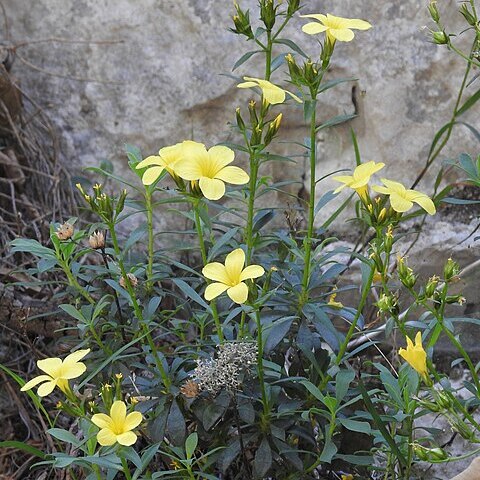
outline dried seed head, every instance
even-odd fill
[[[103,249],[105,246],[105,237],[104,233],[100,231],[95,231],[89,238],[89,244],[92,249]]]
[[[182,394],[188,398],[193,398],[197,397],[200,392],[200,389],[198,384],[193,380],[188,380],[181,386],[180,391]]]
[[[228,342],[217,347],[217,354],[216,358],[201,359],[197,360],[197,368],[193,371],[192,379],[198,386],[201,391],[206,391],[213,395],[218,394],[222,389],[233,390],[238,390],[242,383],[243,374],[248,374],[252,366],[256,363],[258,351],[256,344],[248,342]]]
[[[138,284],[138,279],[131,273],[127,273],[127,276],[133,288],[136,288]],[[127,280],[123,277],[122,276],[119,282],[119,283],[122,288],[127,288],[126,281]]]
[[[72,224],[66,222],[66,223],[60,225],[56,232],[58,239],[63,241],[66,240],[70,239],[73,235],[74,231],[74,228]]]

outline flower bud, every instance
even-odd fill
[[[377,219],[379,223],[381,223],[386,219],[387,215],[387,210],[384,206],[384,208],[382,208],[378,215]]]
[[[257,126],[259,121],[258,118],[256,110],[256,102],[252,99],[249,103],[248,107],[250,116],[250,122],[253,130],[256,126]]]
[[[95,231],[89,238],[89,246],[93,249],[103,249],[105,246],[105,236],[103,232],[101,231]]]
[[[290,53],[285,56],[289,70],[290,76],[293,82],[303,83],[303,74],[301,70],[297,64],[294,57],[293,57]]]
[[[253,129],[252,134],[250,140],[251,145],[257,145],[261,143],[262,133],[262,129],[259,124]]]
[[[449,44],[450,41],[448,36],[445,31],[436,31],[432,32],[432,39],[435,44],[441,45],[445,44]]]
[[[294,13],[299,9],[300,5],[300,0],[288,0],[288,3],[287,16],[293,16]]]
[[[458,264],[451,258],[449,258],[446,263],[444,267],[444,280],[448,282],[450,280],[458,275],[460,271],[460,268]]]
[[[279,130],[282,118],[282,113],[281,113],[272,121],[271,121],[268,127],[264,142],[266,146],[267,145],[271,142]]]
[[[427,298],[431,298],[434,294],[439,281],[439,277],[435,276],[430,277],[426,285],[425,290],[425,294]]]
[[[438,23],[440,19],[440,15],[437,6],[437,2],[436,0],[432,0],[428,6],[428,8],[430,15],[432,19],[435,23]]]
[[[135,276],[135,275],[131,273],[127,273],[128,280],[129,280],[132,287],[135,288],[136,288],[138,284],[138,280]],[[125,278],[126,277],[122,277],[119,282],[120,286],[124,287],[122,288],[127,288],[127,282]]]
[[[446,295],[445,302],[448,304],[452,304],[457,303],[461,305],[466,301],[464,297],[461,295],[448,295],[447,297]]]
[[[236,119],[238,128],[243,131],[244,129],[245,131],[245,124],[241,115],[241,112],[239,106],[236,110]]]
[[[249,13],[248,9],[245,13],[235,1],[235,7],[237,12],[235,16],[233,16],[233,20],[235,28],[230,30],[234,33],[245,36],[249,39],[253,39],[254,35],[250,23],[249,17]]]
[[[317,78],[318,71],[315,67],[314,63],[310,60],[309,60],[304,63],[303,70],[303,76],[308,84],[314,84]]]
[[[268,31],[271,31],[275,23],[276,17],[276,8],[273,0],[260,0],[260,18]]]
[[[59,240],[63,241],[66,240],[70,239],[73,235],[74,231],[74,228],[72,224],[66,222],[59,226],[59,227],[55,233]]]
[[[469,25],[474,26],[476,25],[476,20],[474,15],[470,12],[466,3],[464,3],[460,6],[459,12],[466,20]]]
[[[453,430],[457,432],[465,439],[471,441],[475,439],[475,435],[471,428],[468,427],[466,423],[461,420],[454,420],[456,421],[451,421],[451,426]]]
[[[438,405],[442,408],[448,410],[452,407],[452,403],[451,399],[448,395],[443,392],[439,391],[437,391],[435,396],[436,398],[435,400]]]
[[[116,207],[115,212],[117,216],[123,211],[124,206],[127,195],[127,190],[125,189],[123,189],[118,200]]]

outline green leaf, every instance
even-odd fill
[[[87,323],[87,319],[85,318],[81,312],[71,305],[69,304],[62,304],[58,306],[69,315],[77,320],[82,323]]]
[[[294,319],[299,318],[296,316],[290,316],[284,317],[274,321],[271,325],[267,326],[264,331],[266,338],[264,346],[264,352],[268,353],[276,347],[283,339],[289,331]]]
[[[320,125],[316,127],[316,132],[318,132],[326,128],[329,128],[346,122],[358,116],[356,115],[358,114],[342,114],[344,115],[340,115],[333,117]]]
[[[375,423],[375,427],[380,431],[384,439],[388,444],[390,448],[404,468],[407,466],[407,462],[404,456],[398,447],[395,441],[390,434],[388,430],[380,416],[377,412],[370,398],[369,394],[366,389],[361,378],[358,378],[358,385],[364,401],[366,408],[371,415]]]
[[[211,309],[209,305],[203,300],[195,290],[184,281],[180,279],[171,279],[180,289],[185,295],[200,305],[204,308],[211,313]]]
[[[336,385],[335,392],[338,405],[343,399],[347,393],[351,383],[355,377],[355,372],[352,370],[340,370],[336,376]]]
[[[264,478],[271,467],[272,463],[272,454],[270,446],[267,439],[265,437],[261,443],[255,455],[254,464],[255,473],[258,478]]]
[[[349,430],[353,431],[367,434],[371,434],[371,427],[369,423],[350,419],[346,418],[339,418],[340,423],[346,428]]]
[[[324,404],[325,398],[324,396],[318,388],[314,384],[307,380],[304,380],[300,382],[300,383],[305,386],[310,393]]]
[[[308,57],[306,53],[294,42],[292,40],[286,39],[277,39],[273,42],[277,44],[282,44],[288,46],[290,49],[299,54],[303,57],[307,59]]]
[[[212,261],[223,247],[228,244],[233,237],[238,233],[239,227],[229,229],[224,235],[217,240],[210,250],[208,256],[208,261]]]
[[[185,442],[185,447],[186,457],[188,460],[192,458],[193,454],[194,453],[198,443],[198,435],[196,432],[192,432],[187,438]]]
[[[38,257],[43,258],[49,259],[56,260],[55,252],[49,248],[42,246],[37,240],[20,238],[18,239],[14,239],[10,244],[12,247],[12,253],[25,252],[30,253]]]
[[[47,456],[43,452],[36,448],[24,442],[18,441],[2,441],[0,444],[0,448],[12,448],[23,451],[31,455],[39,457],[43,459]]]
[[[468,99],[465,102],[456,112],[456,116],[459,116],[463,114],[473,106],[475,105],[480,98],[480,89],[479,89]]]
[[[254,55],[261,52],[261,50],[256,50],[254,51],[250,51],[246,53],[238,60],[237,61],[234,65],[232,69],[233,72],[235,70],[244,63]]]
[[[176,400],[173,400],[167,420],[166,430],[169,437],[173,444],[178,446],[184,444],[186,432],[186,426],[184,417],[178,405]]]
[[[316,216],[321,209],[338,195],[339,194],[333,193],[333,190],[329,190],[320,198],[315,208],[314,215]]]
[[[335,444],[329,436],[328,435],[325,439],[325,444],[322,452],[320,457],[320,461],[326,463],[330,463],[333,457],[334,457],[338,450],[337,446]]]
[[[53,437],[64,442],[71,444],[76,447],[80,447],[81,441],[75,437],[72,433],[63,429],[57,428],[52,428],[48,430],[47,429],[47,433],[51,435]]]
[[[347,78],[343,78],[330,81],[325,83],[321,85],[318,91],[318,93],[324,92],[325,91],[336,86],[337,85],[342,83],[355,81],[359,79],[353,77],[349,77]]]

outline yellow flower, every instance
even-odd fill
[[[373,160],[366,163],[358,165],[355,169],[352,176],[336,176],[332,179],[344,183],[333,192],[336,193],[340,192],[343,188],[348,187],[354,189],[361,198],[366,193],[367,189],[367,185],[372,175],[380,170],[386,165],[382,162],[376,163]]]
[[[153,167],[147,169],[143,175],[142,179],[143,185],[150,185],[157,180],[164,170],[168,171],[173,176],[175,175],[174,170],[174,166],[178,160],[182,159],[182,144],[178,142],[177,144],[165,147],[159,150],[159,156],[152,155],[139,162],[135,169],[139,169],[152,166]]]
[[[46,373],[46,375],[41,375],[34,378],[25,384],[20,391],[27,391],[34,387],[38,384],[44,382],[37,390],[37,394],[41,397],[49,395],[57,385],[65,394],[69,389],[68,380],[81,376],[86,370],[85,364],[79,361],[85,357],[90,352],[90,348],[85,350],[79,350],[67,356],[63,361],[59,358],[49,358],[37,361],[37,365],[39,369]]]
[[[407,349],[400,348],[399,355],[403,358],[423,377],[427,380],[428,372],[426,362],[426,353],[422,345],[422,337],[421,332],[417,332],[415,339],[415,345],[409,337],[406,337],[407,345]]]
[[[123,401],[117,400],[113,404],[110,410],[110,416],[102,413],[93,415],[91,421],[101,429],[97,435],[97,439],[100,445],[105,446],[110,446],[116,443],[126,446],[133,445],[137,439],[137,435],[132,430],[138,426],[142,421],[142,414],[135,411],[126,415],[126,405]]]
[[[270,104],[280,104],[284,102],[287,94],[291,96],[295,100],[300,103],[303,101],[297,96],[292,93],[281,88],[266,80],[261,79],[252,77],[244,77],[245,82],[241,83],[236,86],[239,88],[250,88],[259,87],[261,90],[265,101]]]
[[[385,186],[373,186],[372,189],[379,193],[385,194],[390,196],[390,202],[393,209],[397,212],[402,213],[410,210],[413,206],[413,202],[416,203],[431,215],[435,214],[436,210],[434,203],[426,194],[410,189],[406,189],[401,183],[381,178],[381,180]]]
[[[301,28],[307,34],[313,35],[325,32],[327,37],[333,44],[336,40],[346,42],[353,40],[354,36],[352,29],[365,30],[371,29],[372,25],[364,20],[356,19],[350,19],[339,17],[329,14],[310,14],[306,15],[301,15],[301,17],[313,18],[318,21],[308,23]]]
[[[337,308],[343,308],[344,305],[342,303],[335,300],[337,293],[332,293],[329,297],[328,303],[327,304],[332,307]]]
[[[244,281],[250,279],[258,278],[264,274],[264,268],[258,265],[251,265],[244,268],[245,260],[245,253],[240,247],[226,256],[225,265],[218,262],[209,263],[203,268],[202,272],[205,277],[216,282],[207,286],[204,296],[207,301],[214,299],[226,291],[228,295],[235,303],[240,304],[244,303],[247,299],[248,295],[248,288]]]
[[[342,474],[341,479],[342,480],[353,480],[354,478],[352,474],[346,474],[348,475]]]
[[[182,178],[189,181],[199,181],[199,187],[205,197],[210,200],[218,200],[225,194],[225,182],[237,185],[242,185],[248,183],[249,177],[247,173],[238,167],[228,165],[234,160],[234,153],[230,148],[223,146],[216,146],[212,147],[207,151],[205,145],[192,141],[184,141],[182,145],[182,158],[175,165],[174,169],[176,174]]]

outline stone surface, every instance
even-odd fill
[[[237,91],[235,80],[219,74],[230,73],[234,61],[253,46],[228,31],[234,3],[209,0],[107,0],[100,2],[93,0],[3,0],[10,27],[10,40],[4,30],[2,40],[19,46],[14,72],[21,80],[23,88],[47,110],[59,129],[64,159],[75,166],[97,165],[105,157],[113,162],[118,172],[124,173],[126,161],[122,145],[127,142],[139,146],[145,154],[151,154],[163,146],[191,137],[208,145],[235,138],[227,126],[234,118],[234,108],[240,105],[246,111],[246,103],[253,93]],[[354,165],[349,129],[354,127],[364,159],[387,162],[388,176],[410,183],[422,169],[434,133],[449,119],[464,66],[458,57],[429,42],[421,27],[429,22],[425,1],[384,2],[332,1],[311,0],[304,13],[325,11],[341,15],[368,19],[375,27],[367,32],[358,32],[353,43],[338,45],[329,78],[354,76],[359,117],[347,124],[319,135],[318,176]],[[322,97],[319,116],[322,121],[334,115],[354,112],[351,84],[346,84]],[[308,133],[298,109],[279,107],[285,111],[283,130],[286,138],[300,140]],[[296,18],[285,32],[313,56],[318,53],[317,40],[300,32],[304,19]],[[289,177],[308,183],[306,164],[300,157],[299,166],[271,166],[269,172],[276,181]],[[459,130],[440,159],[466,151],[474,152],[476,145],[468,132]],[[439,3],[450,30],[457,31],[462,25],[455,0],[444,0]],[[261,76],[262,66],[258,59],[239,68],[234,74]],[[429,193],[438,167],[434,167],[420,187]],[[241,5],[255,10],[257,0],[242,0]],[[292,145],[278,145],[278,149],[284,153],[296,151]],[[332,181],[319,183],[319,193],[332,187]],[[281,84],[286,76],[278,70],[272,79]],[[325,217],[342,199],[325,210]],[[298,193],[299,185],[291,188],[291,193]],[[246,160],[239,155],[240,164]]]

